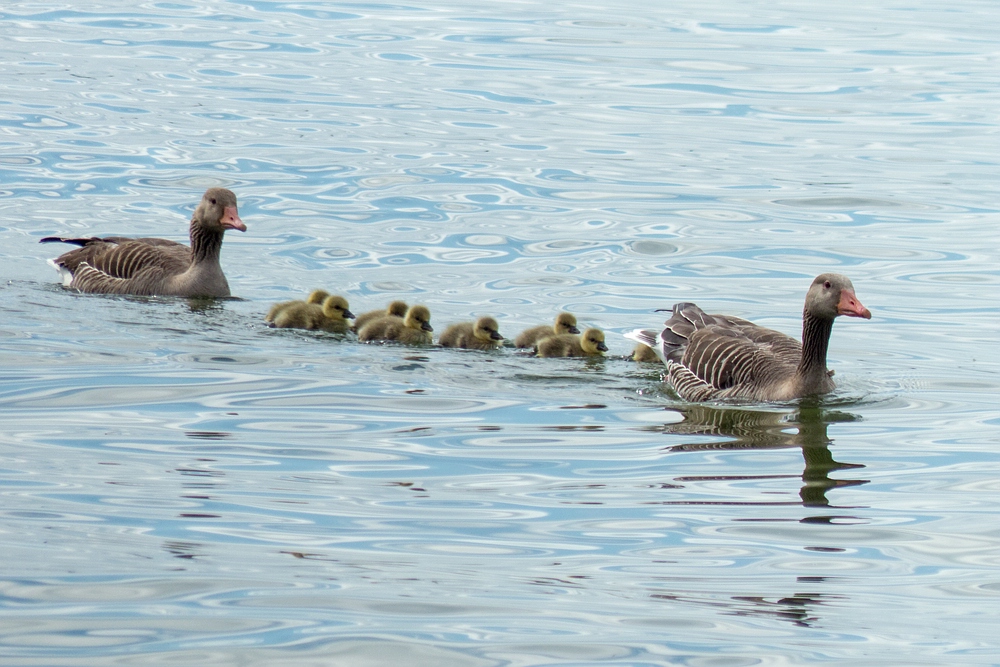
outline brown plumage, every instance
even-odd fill
[[[784,334],[736,317],[707,314],[693,303],[677,303],[660,334],[650,330],[639,330],[628,333],[626,337],[651,346],[666,365],[666,380],[683,399],[694,401],[731,398],[758,401],[782,401],[831,392],[835,386],[826,364],[826,356],[834,319],[841,315],[870,319],[872,313],[857,300],[851,281],[845,276],[829,273],[815,277],[806,296],[803,312],[802,343]]]
[[[273,305],[269,310],[267,314],[264,318],[266,322],[273,322],[277,314],[282,310],[294,304],[303,304],[301,303],[322,305],[323,301],[330,295],[327,291],[321,289],[317,289],[312,291],[304,302],[300,300],[294,300],[282,302]]]
[[[579,357],[600,355],[608,350],[605,341],[604,333],[599,329],[590,327],[578,336],[571,334],[552,335],[541,339],[537,344],[536,352],[539,357]]]
[[[441,346],[481,350],[490,350],[498,348],[502,345],[504,338],[498,331],[498,322],[492,317],[485,316],[479,318],[474,322],[465,322],[450,325],[441,335],[438,342]]]
[[[225,188],[210,188],[205,192],[190,221],[190,246],[159,238],[127,238],[123,237],[83,238],[45,237],[40,242],[65,242],[81,246],[50,261],[63,277],[64,286],[91,293],[204,297],[225,297],[231,294],[218,258],[226,229],[247,230],[238,214],[236,195]]]
[[[398,300],[394,300],[384,309],[365,312],[355,318],[353,330],[357,332],[368,323],[374,320],[387,316],[404,317],[408,309],[408,305],[404,301]]]
[[[350,320],[353,316],[349,309],[347,300],[343,297],[338,295],[332,295],[325,298],[321,306],[313,303],[303,302],[294,302],[279,311],[274,318],[273,326],[277,328],[297,328],[311,330],[321,330],[336,333],[346,333],[350,328]]]
[[[362,327],[358,333],[359,340],[366,342],[379,340],[394,341],[410,345],[429,344],[433,342],[432,335],[433,329],[430,324],[430,310],[424,305],[414,305],[408,309],[404,318],[393,316],[385,316],[369,322]]]
[[[563,312],[558,314],[552,326],[546,325],[541,325],[524,330],[515,338],[515,346],[518,348],[533,348],[540,339],[547,336],[567,334],[579,334],[576,317],[569,313]]]

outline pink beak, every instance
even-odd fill
[[[857,298],[853,291],[844,288],[841,292],[840,299],[838,305],[838,315],[845,315],[853,317],[860,317],[866,319],[871,319],[871,313]]]
[[[221,223],[224,228],[237,230],[243,232],[247,230],[246,226],[239,217],[236,206],[229,206],[224,209],[224,214],[221,220]]]

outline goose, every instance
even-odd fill
[[[492,350],[501,346],[504,338],[498,331],[498,322],[492,317],[485,316],[479,318],[474,322],[464,322],[450,325],[441,335],[438,342],[441,346],[482,350]]]
[[[379,340],[400,342],[408,345],[429,344],[433,342],[431,334],[433,330],[430,323],[430,310],[424,305],[414,305],[408,309],[404,318],[388,315],[369,322],[362,327],[358,333],[359,340],[366,342]]]
[[[851,281],[846,276],[825,272],[813,279],[804,303],[802,343],[784,334],[736,317],[707,314],[693,303],[676,303],[663,331],[637,330],[627,333],[626,337],[652,347],[666,367],[665,379],[682,399],[695,402],[717,399],[740,399],[754,401],[783,401],[831,392],[835,386],[826,364],[826,357],[830,335],[835,318],[841,315],[870,319],[872,314],[857,298]]]
[[[205,193],[193,214],[190,225],[190,247],[167,239],[113,237],[91,238],[45,237],[40,242],[63,242],[82,246],[64,253],[50,262],[62,275],[64,286],[88,293],[177,296],[192,297],[228,297],[231,291],[218,260],[224,233],[228,228],[246,232],[246,227],[238,215],[236,196],[229,190],[222,188],[209,188]]]
[[[338,295],[330,295],[325,298],[321,306],[313,303],[303,302],[294,302],[278,312],[273,322],[273,326],[277,328],[297,328],[311,330],[322,330],[334,333],[346,333],[350,327],[350,321],[353,317],[345,298]]]
[[[300,304],[304,303],[322,305],[323,301],[330,295],[327,291],[320,289],[315,289],[310,293],[305,301],[297,300],[286,301],[275,304],[270,308],[267,314],[264,318],[266,322],[273,322],[278,312],[294,304]]]
[[[604,333],[598,328],[589,328],[579,335],[565,334],[548,336],[538,341],[536,349],[537,357],[573,357],[598,356],[607,351]]]
[[[544,325],[536,326],[523,331],[515,338],[515,347],[520,348],[533,348],[540,339],[546,336],[568,334],[579,334],[576,317],[568,312],[563,312],[558,314],[552,326]]]
[[[382,310],[374,310],[363,313],[355,318],[353,329],[356,333],[369,322],[386,316],[405,317],[409,306],[403,301],[399,300],[395,300],[388,304],[387,308]]]

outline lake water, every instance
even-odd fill
[[[510,665],[1000,665],[1000,445],[997,38],[1000,7],[991,2],[880,2],[854,6],[808,2],[508,3],[111,2],[4,4],[0,9],[0,374],[0,663],[5,666]],[[840,388],[818,403],[732,407],[687,405],[663,390],[656,365],[633,363],[622,331],[659,325],[671,303],[688,300],[798,335],[803,295],[814,274],[847,273],[874,319],[838,321],[829,352]],[[209,185],[234,189],[248,232],[227,234],[222,260],[236,299],[213,302],[82,295],[63,290],[45,260],[66,249],[37,243],[45,235],[154,235],[183,240],[192,208]],[[400,298],[429,305],[435,327],[492,313],[508,337],[565,309],[608,333],[605,361],[534,359],[508,348],[492,353],[360,344],[346,337],[267,329],[261,318],[270,305],[316,287],[343,293],[358,313]]]

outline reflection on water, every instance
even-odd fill
[[[853,414],[824,408],[814,403],[804,402],[794,413],[698,405],[693,405],[677,408],[683,417],[682,421],[665,425],[657,429],[670,434],[716,435],[728,438],[721,441],[689,443],[669,446],[669,451],[688,451],[785,448],[796,447],[801,449],[804,462],[801,478],[803,483],[800,493],[803,505],[810,507],[825,507],[829,505],[826,490],[866,484],[868,480],[835,480],[829,478],[829,473],[840,470],[866,467],[862,464],[842,463],[834,460],[829,448],[833,441],[827,435],[828,424],[859,421],[860,417]],[[775,478],[768,475],[760,475],[758,479]],[[816,521],[823,519],[811,517],[803,520]],[[681,478],[683,482],[693,478]]]

